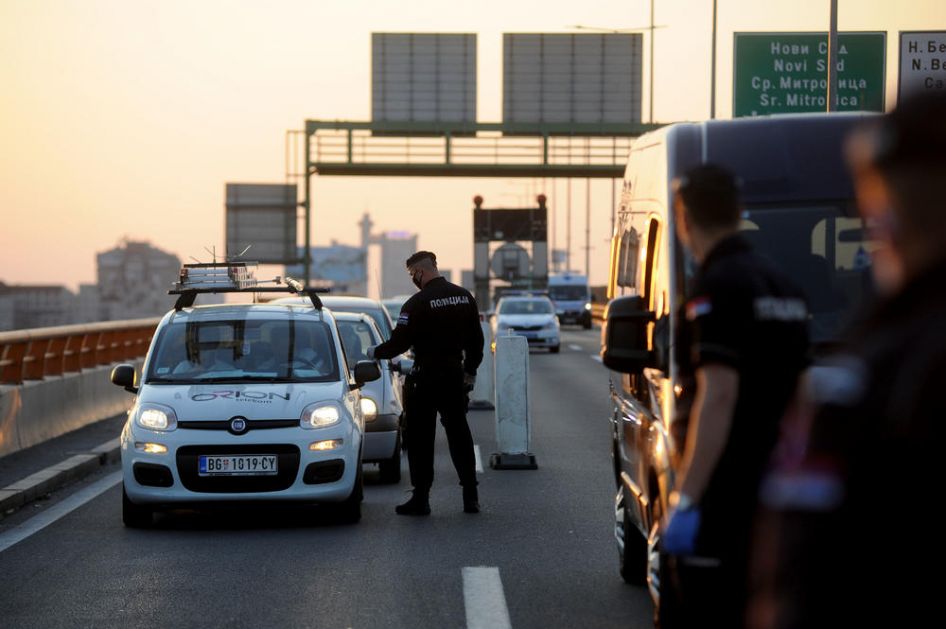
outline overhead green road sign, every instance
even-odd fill
[[[771,114],[827,111],[828,39],[826,32],[816,33],[734,33],[733,117]],[[885,91],[886,33],[843,33],[839,35],[837,111],[883,111]]]

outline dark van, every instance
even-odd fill
[[[758,252],[772,259],[806,291],[811,312],[810,333],[815,348],[830,346],[853,315],[861,310],[870,291],[869,246],[854,204],[852,184],[842,155],[844,137],[866,114],[808,114],[671,125],[635,140],[629,157],[611,251],[606,322],[602,332],[602,359],[610,369],[611,425],[613,436],[613,468],[616,484],[615,512],[621,576],[628,582],[648,585],[655,602],[659,602],[660,525],[674,481],[674,460],[681,452],[671,433],[671,423],[687,394],[674,358],[677,326],[687,284],[696,267],[675,237],[671,184],[675,177],[704,162],[728,167],[740,177],[744,210],[741,228]]]

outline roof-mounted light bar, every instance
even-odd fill
[[[258,266],[257,262],[230,262],[228,263],[208,263],[186,264],[180,271],[179,280],[175,285],[176,290],[199,289],[229,289],[242,290],[256,286],[258,282],[255,276]]]
[[[272,280],[259,280],[254,276],[258,267],[258,262],[228,262],[226,263],[208,263],[186,264],[182,267],[178,280],[167,294],[179,296],[174,306],[177,311],[193,306],[197,295],[208,293],[238,293],[242,292],[263,293],[292,293],[308,297],[315,309],[321,310],[323,305],[317,293],[326,291],[322,289],[303,286],[301,282],[289,277],[282,278],[278,276]],[[260,286],[271,282],[274,286]]]

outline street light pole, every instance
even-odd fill
[[[833,112],[837,110],[837,99],[838,79],[837,75],[838,53],[839,48],[838,43],[838,30],[837,26],[838,14],[838,9],[837,0],[830,0],[830,25],[828,37],[828,78],[827,101],[827,112]]]
[[[712,7],[712,34],[711,57],[711,92],[710,115],[710,119],[715,119],[716,99],[716,77],[717,65],[716,61],[717,53],[717,0],[713,0]]]
[[[654,43],[655,21],[655,0],[650,0],[650,15],[649,38],[649,46],[650,50],[649,57],[649,122],[654,123]]]

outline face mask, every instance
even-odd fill
[[[418,289],[422,288],[421,280],[423,275],[422,271],[411,275],[412,282]]]

